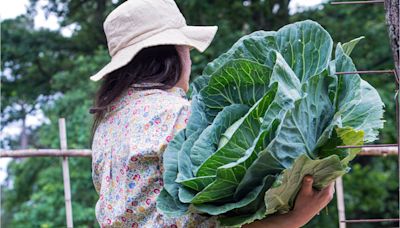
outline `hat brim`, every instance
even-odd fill
[[[114,55],[109,63],[105,66],[97,73],[89,78],[94,81],[98,81],[106,75],[124,66],[129,63],[138,52],[143,49],[149,47],[161,45],[185,45],[196,48],[198,51],[202,52],[209,46],[215,35],[218,27],[216,26],[187,26],[177,29],[171,29],[165,30],[142,41],[126,47],[120,50]]]

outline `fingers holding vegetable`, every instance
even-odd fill
[[[329,202],[333,199],[333,195],[335,191],[334,188],[334,182],[331,183],[323,189],[319,191],[314,188],[313,187],[314,180],[312,176],[306,175],[303,179],[302,186],[296,198],[294,207],[293,212],[303,224],[305,224],[321,211],[325,207],[327,206]]]

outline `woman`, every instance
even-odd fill
[[[104,29],[107,37],[109,52],[112,58],[111,62],[90,79],[97,81],[103,79],[95,100],[95,107],[90,110],[95,114],[94,118],[92,147],[93,153],[93,181],[100,198],[96,205],[96,217],[101,227],[216,227],[216,218],[190,214],[177,218],[168,218],[156,211],[156,199],[163,186],[162,173],[162,153],[169,142],[177,132],[185,127],[190,114],[190,103],[185,96],[188,89],[191,68],[190,49],[195,48],[202,52],[208,47],[217,30],[216,26],[187,26],[184,18],[173,0],[131,0],[122,4],[109,15],[104,23]],[[306,177],[296,200],[294,209],[287,214],[271,216],[266,219],[249,224],[244,227],[299,227],[305,224],[333,198],[333,184],[319,192],[312,189],[312,177]]]

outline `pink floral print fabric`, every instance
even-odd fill
[[[156,210],[156,199],[163,187],[162,171],[162,155],[167,145],[176,133],[185,128],[190,112],[190,102],[186,99],[184,90],[178,87],[173,87],[172,89],[164,90],[157,89],[139,90],[132,88],[127,89],[112,105],[110,110],[103,119],[96,130],[92,145],[92,176],[94,185],[99,197],[96,206],[96,217],[101,227],[215,227],[216,223],[214,218],[205,217],[197,214],[190,214],[177,218],[168,218]]]

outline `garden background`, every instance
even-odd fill
[[[1,129],[2,133],[1,148],[6,149],[39,148],[59,148],[58,128],[57,119],[65,116],[67,124],[68,148],[73,149],[90,148],[89,140],[92,117],[88,111],[99,83],[90,81],[89,77],[107,63],[109,59],[102,23],[109,12],[124,1],[118,0],[48,0],[44,1],[30,0],[25,13],[17,17],[1,20]],[[352,53],[352,58],[359,70],[394,69],[384,17],[383,4],[333,6],[326,2],[307,8],[289,7],[291,0],[176,0],[189,25],[219,25],[219,30],[211,46],[203,53],[192,51],[192,79],[200,74],[206,64],[224,52],[240,37],[257,30],[276,30],[289,23],[305,19],[315,20],[328,30],[334,40],[345,42],[360,36],[366,36]],[[1,227],[66,227],[62,170],[59,158],[24,158],[11,160],[7,168],[7,177],[1,184]],[[343,177],[347,218],[397,218],[399,213],[397,171],[397,156],[369,157],[357,157],[352,163],[352,171]],[[91,160],[87,158],[70,158],[69,162],[70,168],[74,227],[98,227],[93,209],[98,196],[94,189],[91,178]],[[379,143],[396,143],[395,123],[394,80],[392,75],[365,75],[365,79],[377,88],[386,105],[385,128],[381,131]],[[335,198],[326,210],[309,223],[307,227],[339,227]],[[56,18],[61,27],[57,29],[39,28],[35,26],[34,20],[39,11]],[[394,227],[394,223],[348,225],[350,227]],[[20,131],[16,134],[6,134],[8,128],[17,126]],[[30,125],[28,119],[40,118],[39,124]],[[8,1],[3,1],[1,8],[6,9]]]

